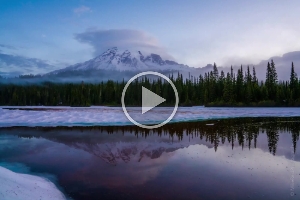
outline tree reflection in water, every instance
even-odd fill
[[[277,145],[279,138],[279,132],[286,132],[291,134],[291,139],[293,144],[294,152],[296,152],[297,142],[299,140],[300,130],[300,118],[247,118],[219,120],[195,122],[171,123],[159,128],[150,130],[140,128],[136,126],[112,126],[90,127],[19,127],[1,128],[0,133],[5,133],[9,130],[16,134],[15,130],[20,130],[17,135],[20,137],[30,138],[35,137],[41,137],[59,141],[63,143],[68,141],[86,143],[91,144],[99,142],[95,136],[99,133],[106,134],[124,133],[127,132],[133,134],[137,137],[142,137],[146,138],[151,135],[158,135],[156,136],[168,135],[172,140],[182,140],[184,136],[188,136],[190,138],[201,138],[199,139],[211,143],[214,147],[215,151],[217,151],[219,144],[224,144],[226,141],[232,145],[232,150],[237,143],[243,149],[246,145],[249,149],[257,147],[257,139],[260,133],[262,134],[266,133],[268,140],[268,144],[269,152],[276,156]],[[85,133],[79,136],[73,133],[75,131],[80,131]],[[87,137],[92,133],[93,137]]]
[[[155,199],[244,199],[246,194],[251,196],[251,199],[289,199],[291,178],[290,166],[295,166],[295,175],[293,174],[295,185],[294,193],[298,193],[300,187],[299,154],[296,150],[300,132],[300,118],[243,118],[233,119],[168,124],[160,128],[152,130],[142,129],[136,126],[76,127],[22,127],[0,128],[0,162],[21,163],[29,167],[33,172],[54,174],[57,178],[58,183],[65,191],[66,195],[76,199]],[[291,143],[293,147],[294,156],[291,160]]]

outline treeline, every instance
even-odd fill
[[[295,73],[293,61],[291,66],[290,81],[278,81],[278,78],[274,61],[272,59],[271,62],[267,64],[266,77],[265,81],[258,81],[256,74],[255,67],[250,70],[249,65],[245,71],[242,66],[238,69],[237,74],[234,74],[231,66],[231,73],[224,74],[223,72],[219,75],[216,65],[214,65],[214,70],[208,74],[205,74],[204,78],[200,76],[200,84],[205,92],[203,96],[202,95],[204,104],[212,106],[300,106],[300,83],[296,73]]]
[[[292,62],[290,78],[290,81],[278,81],[275,64],[272,60],[267,66],[265,81],[258,81],[256,74],[255,68],[250,69],[249,65],[245,70],[242,65],[235,74],[231,66],[231,71],[226,74],[221,70],[220,74],[215,63],[212,71],[198,77],[190,76],[184,80],[183,75],[178,73],[168,76],[175,85],[177,89],[181,106],[201,105],[212,106],[300,106],[300,84]],[[65,83],[56,83],[46,82],[42,84],[28,85],[6,84],[0,84],[0,105],[16,105],[20,106],[29,105],[40,105],[51,106],[62,105],[79,106],[102,105],[121,105],[121,94],[126,83],[124,80],[120,82],[112,81],[102,82],[98,84],[84,83],[79,84]],[[137,106],[141,105],[142,86],[147,88],[166,99],[162,106],[174,105],[175,97],[173,90],[170,84],[162,79],[151,79],[148,77],[144,77],[131,83],[127,90],[125,98],[126,105]]]
[[[60,141],[63,143],[67,142],[65,139],[67,134],[70,141],[77,143],[93,145],[103,142],[103,137],[95,137],[95,135],[121,133],[125,134],[132,133],[138,138],[144,137],[145,138],[155,135],[159,137],[165,135],[172,139],[172,141],[177,142],[188,138],[205,141],[213,146],[216,152],[219,146],[230,144],[232,149],[239,147],[248,149],[260,147],[260,148],[265,144],[258,144],[259,138],[262,134],[266,135],[269,152],[275,156],[280,138],[280,134],[289,134],[294,153],[296,153],[297,145],[299,141],[300,134],[299,117],[294,117],[292,118],[242,118],[206,121],[182,123],[175,123],[167,124],[156,129],[144,129],[137,126],[108,126],[86,127],[13,127],[0,129],[0,134],[9,134],[9,132],[16,134],[20,137],[28,138],[41,137],[51,140]],[[81,135],[76,134],[76,131],[85,132]],[[215,124],[212,126],[207,126],[206,123]],[[93,136],[93,140],[89,139],[89,134]]]

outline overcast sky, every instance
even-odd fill
[[[224,1],[176,0],[100,0],[55,0],[47,1],[33,0],[29,1],[23,0],[0,0],[0,52],[4,53],[36,58],[48,61],[53,64],[64,65],[85,61],[107,49],[116,46],[121,49],[140,50],[147,53],[151,52],[161,54],[163,58],[171,58],[178,62],[194,67],[202,67],[209,63],[215,62],[219,65],[242,64],[256,64],[261,60],[288,52],[300,50],[300,4],[300,0],[278,1],[270,0],[234,1],[228,0]]]

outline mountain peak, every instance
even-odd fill
[[[163,60],[162,60],[161,56],[157,54],[153,54],[153,53],[146,57],[143,56],[139,50],[140,56],[141,54],[140,58],[142,62],[147,63],[152,63],[157,64],[161,66],[161,65],[165,65],[167,63]]]
[[[118,48],[117,47],[113,47],[113,48],[107,50],[99,56],[110,55],[110,54],[113,55],[117,54],[118,50]]]
[[[164,66],[168,66],[171,65],[175,66],[180,64],[173,61],[165,60],[162,59],[160,55],[153,53],[145,57],[141,51],[133,52],[126,50],[124,52],[120,52],[117,47],[114,47],[109,49],[94,59],[91,59],[95,62],[99,64],[96,65],[91,63],[93,67],[91,68],[100,69],[112,69],[120,71],[130,71],[150,69],[153,70],[153,69],[158,70],[168,70],[168,68],[166,69],[160,67]]]
[[[113,52],[117,52],[118,50],[118,48],[116,47],[112,47],[111,49],[107,49]]]
[[[160,55],[153,53],[149,55],[145,56],[141,51],[133,52],[126,50],[122,53],[116,46],[107,50],[103,53],[96,57],[90,60],[83,63],[79,63],[71,66],[64,69],[51,72],[56,74],[60,72],[64,72],[65,73],[70,70],[73,71],[101,70],[105,70],[128,71],[143,71],[147,70],[164,71],[177,71],[185,69],[190,67],[181,64],[175,63],[177,62],[167,60],[163,60]]]

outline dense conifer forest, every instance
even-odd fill
[[[254,67],[243,68],[243,65],[235,73],[231,66],[231,71],[226,74],[223,71],[219,72],[215,63],[211,72],[195,77],[190,75],[189,78],[184,79],[182,75],[178,73],[169,76],[177,89],[180,101],[179,106],[203,105],[208,106],[300,106],[300,83],[292,63],[291,67],[290,80],[286,81],[278,81],[275,64],[272,59],[267,66],[265,81],[258,81]],[[53,106],[60,105],[77,106],[106,105],[117,106],[121,105],[121,94],[126,83],[124,80],[120,82],[114,81],[101,82],[97,84],[87,83],[83,82],[79,84],[69,83],[55,83],[47,82],[39,84],[24,85],[12,84],[0,84],[0,105],[12,105],[16,106],[35,105]],[[166,99],[162,106],[170,106],[174,105],[175,99],[174,93],[170,84],[162,79],[151,79],[143,76],[142,78],[131,83],[126,93],[125,99],[126,105],[137,106],[141,106],[141,85]]]

